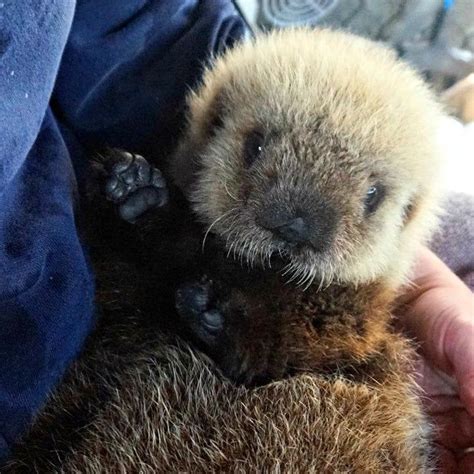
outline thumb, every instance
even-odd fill
[[[427,249],[422,249],[415,267],[413,280],[415,287],[405,301],[406,305],[400,318],[405,327],[420,341],[425,357],[434,365],[444,372],[455,377],[458,383],[460,398],[469,412],[474,416],[474,297],[469,289],[446,265]]]

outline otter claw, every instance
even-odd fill
[[[151,167],[149,163],[142,156],[125,152],[119,152],[120,156],[118,162],[114,164],[106,181],[105,188],[105,194],[107,199],[118,205],[118,212],[122,219],[132,223],[144,214],[151,209],[163,206],[168,202],[168,193],[165,180],[161,173],[158,169]]]

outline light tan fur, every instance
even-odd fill
[[[204,473],[217,472],[365,473],[421,473],[426,459],[424,433],[420,429],[425,423],[419,411],[413,386],[409,377],[393,372],[385,385],[365,385],[314,375],[303,375],[253,390],[235,386],[217,375],[212,364],[184,347],[176,348],[157,336],[153,342],[143,343],[144,334],[139,331],[138,350],[126,357],[101,348],[89,355],[89,362],[76,366],[67,384],[51,401],[32,435],[23,446],[7,473],[51,472],[95,474],[106,473]],[[84,401],[94,404],[97,414],[74,437],[74,430],[59,427],[64,420],[84,412]],[[122,336],[133,342],[137,330],[133,325],[122,329]],[[107,391],[111,394],[104,406],[99,400]],[[396,357],[406,363],[403,349]],[[53,441],[39,442],[49,434]],[[104,374],[98,377],[97,370]]]

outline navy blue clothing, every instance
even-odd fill
[[[12,443],[25,429],[82,345],[93,324],[93,278],[84,248],[79,240],[73,211],[76,181],[73,165],[84,156],[76,143],[87,146],[99,142],[140,151],[173,133],[173,121],[179,114],[187,88],[199,78],[203,63],[210,54],[231,44],[244,33],[244,25],[229,0],[78,0],[77,5],[74,0],[0,0],[0,428],[0,459],[5,458]]]

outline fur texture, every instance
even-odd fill
[[[375,305],[374,317],[381,317],[375,328],[363,329],[366,323],[350,318],[363,308],[352,301],[343,321],[332,318],[335,308],[321,306],[319,314],[328,316],[332,334],[339,342],[339,355],[333,353],[333,344],[319,346],[319,352],[308,352],[307,342],[316,342],[315,333],[307,332],[308,294],[297,289],[302,317],[288,308],[295,327],[287,333],[299,338],[293,348],[293,356],[301,349],[299,360],[321,360],[321,374],[310,373],[316,366],[300,367],[302,374],[254,389],[235,385],[222,377],[214,364],[176,338],[176,316],[170,307],[169,295],[174,276],[168,263],[185,252],[169,253],[177,241],[170,236],[192,235],[192,224],[179,219],[161,223],[165,232],[160,245],[149,247],[150,237],[106,215],[99,219],[90,219],[91,251],[98,281],[98,299],[101,309],[99,323],[79,361],[74,364],[59,390],[54,394],[28,435],[17,447],[14,458],[2,472],[23,473],[37,472],[90,473],[113,472],[276,472],[290,470],[294,472],[422,472],[427,462],[427,424],[420,410],[417,389],[410,377],[412,353],[406,342],[387,327],[386,297],[364,301]],[[265,313],[248,325],[234,321],[239,336],[259,322],[263,325],[274,322]],[[266,337],[260,333],[247,340],[250,346]],[[152,248],[160,266],[149,265]],[[203,234],[194,232],[198,249]],[[284,320],[276,329],[289,329]],[[195,253],[192,240],[185,247]],[[341,363],[339,367],[333,365],[335,355]],[[337,337],[337,327],[346,333]],[[325,323],[318,325],[320,336]]]
[[[92,232],[96,243],[93,254],[100,284],[98,298],[104,314],[88,348],[21,445],[8,469],[12,472],[238,472],[422,472],[428,469],[428,424],[422,413],[419,394],[410,374],[414,353],[407,341],[389,327],[395,296],[407,273],[416,244],[427,236],[435,218],[438,158],[433,141],[439,109],[418,77],[381,46],[339,32],[302,30],[275,33],[239,47],[217,60],[190,101],[188,126],[172,166],[175,179],[210,232],[203,257],[200,250],[203,233],[189,216],[178,220],[174,211],[137,231],[122,224],[102,221]],[[176,332],[189,333],[187,322],[177,318],[172,297],[183,276],[182,269],[193,278],[209,276],[229,290],[216,302],[225,318],[225,332],[215,345],[195,338],[233,379],[279,381],[252,390],[227,382],[207,359],[176,340]],[[332,217],[320,213],[326,204],[337,213],[331,241],[322,249],[288,247],[256,223],[258,217],[274,205],[284,213],[300,208],[330,221]],[[247,263],[269,265],[275,253],[283,255],[289,273],[303,285],[316,282],[305,292],[270,270],[248,272],[226,256],[234,253]],[[255,133],[264,138],[262,155],[250,167],[244,156],[248,137]],[[366,191],[374,184],[386,191],[377,212],[369,215],[364,206]]]
[[[129,263],[119,261],[109,248],[95,248],[94,257],[101,282],[99,292],[103,313],[99,325],[80,361],[76,363],[60,389],[52,398],[27,438],[18,446],[15,458],[4,472],[25,473],[37,472],[88,473],[119,472],[340,472],[423,472],[426,459],[425,421],[419,409],[416,388],[407,374],[412,354],[401,339],[392,347],[392,366],[385,373],[387,380],[383,383],[359,383],[344,377],[304,374],[251,390],[224,380],[207,359],[171,337],[164,335],[159,322],[143,310],[143,297],[137,289],[142,273]]]

